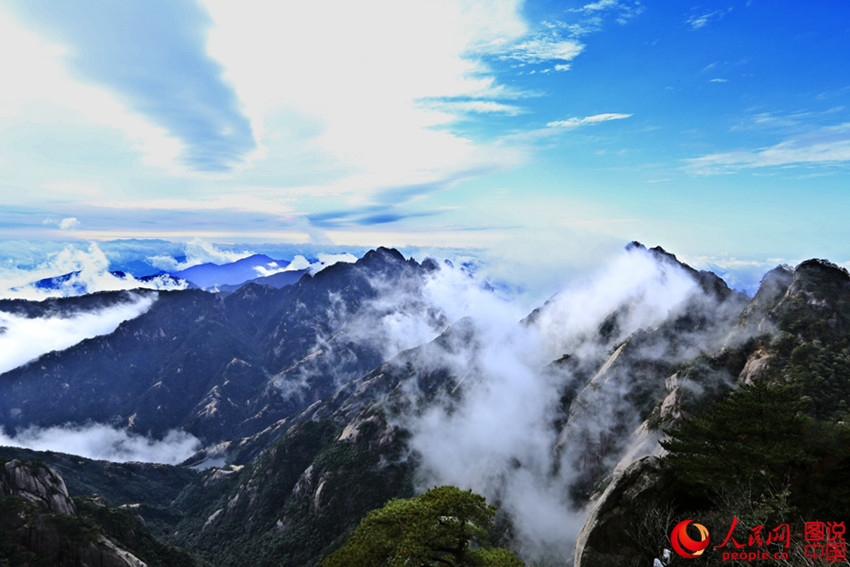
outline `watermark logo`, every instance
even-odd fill
[[[709,533],[706,527],[689,519],[681,522],[676,525],[671,532],[670,541],[674,551],[681,556],[685,558],[695,558],[701,555],[709,545]],[[698,532],[698,538],[694,539],[688,534],[687,529],[692,523]]]
[[[790,524],[784,523],[771,529],[763,524],[746,529],[739,527],[739,518],[733,517],[723,541],[710,547],[719,553],[722,561],[727,562],[780,560],[786,562],[792,558],[801,562],[823,561],[827,563],[845,563],[848,559],[845,522],[829,521],[804,521],[802,532],[794,532]],[[673,550],[681,557],[691,559],[699,557],[709,548],[710,540],[709,529],[689,518],[678,523],[670,533],[670,542]],[[664,560],[655,559],[655,566],[668,565],[671,553],[666,549]]]

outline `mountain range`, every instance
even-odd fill
[[[354,264],[339,263],[279,286],[248,283],[221,294],[200,290],[106,292],[39,302],[0,300],[0,311],[32,319],[105,309],[147,297],[151,308],[105,335],[89,338],[0,375],[0,423],[7,432],[100,424],[161,441],[177,430],[198,440],[195,452],[179,465],[121,464],[15,448],[0,448],[2,459],[45,463],[64,480],[81,522],[150,566],[179,560],[200,565],[317,565],[346,539],[362,516],[393,498],[410,496],[436,484],[454,484],[480,492],[502,509],[498,539],[534,565],[625,565],[643,552],[627,545],[612,554],[612,527],[634,522],[637,511],[611,505],[646,456],[661,457],[664,430],[710,406],[742,385],[763,381],[805,397],[811,419],[834,424],[850,419],[847,339],[850,334],[850,275],[827,260],[814,260],[768,272],[754,297],[732,290],[716,275],[689,267],[664,250],[631,243],[619,261],[590,284],[558,294],[530,313],[518,313],[463,270],[431,259],[419,263],[385,247],[369,252]],[[174,276],[228,286],[212,265]],[[114,527],[127,521],[149,537],[143,546]],[[253,257],[241,264],[239,279],[272,259]],[[14,543],[26,551],[36,544],[25,538]],[[32,526],[47,512],[30,512]]]

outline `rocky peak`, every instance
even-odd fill
[[[76,508],[68,493],[64,482],[57,472],[44,465],[29,463],[24,463],[17,459],[6,462],[0,473],[0,493],[4,496],[18,496],[42,507],[51,513],[64,514],[76,514]]]
[[[380,247],[366,253],[363,257],[356,262],[355,266],[366,268],[371,272],[377,272],[387,274],[394,273],[398,270],[402,270],[408,266],[420,266],[413,260],[406,260],[402,254],[397,250],[393,248]]]
[[[824,259],[811,259],[803,262],[796,268],[789,292],[794,292],[799,290],[825,296],[846,292],[850,287],[850,273],[844,268]]]
[[[697,270],[689,265],[681,261],[673,254],[668,252],[659,246],[648,249],[641,243],[636,241],[632,241],[626,247],[626,251],[637,250],[641,250],[645,251],[660,262],[674,265],[684,270],[693,277],[700,286],[707,294],[712,295],[722,301],[734,297],[741,300],[743,294],[737,293],[730,289],[724,280],[711,271],[701,270]]]

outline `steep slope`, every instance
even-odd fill
[[[355,264],[338,264],[281,289],[250,284],[225,297],[196,290],[160,293],[152,308],[142,316],[124,323],[112,334],[87,340],[68,350],[47,354],[31,364],[0,375],[0,422],[8,431],[32,425],[45,426],[92,421],[124,425],[135,431],[160,437],[173,427],[187,430],[209,444],[255,433],[334,391],[340,384],[383,362],[382,345],[364,344],[348,326],[358,319],[383,287],[416,287],[432,267],[404,259],[397,251],[380,249],[370,252]],[[24,302],[5,303],[19,311],[73,310],[118,301],[118,295],[109,293],[41,305]]]
[[[106,522],[108,511],[102,506],[83,501],[73,502],[60,475],[42,464],[13,459],[0,461],[0,557],[5,565],[51,565],[59,567],[82,567],[95,564],[103,567],[190,566],[197,564],[189,555],[160,543],[153,538],[139,521],[120,511],[113,511]],[[116,527],[123,523],[123,529]]]
[[[738,384],[765,383],[800,401],[813,421],[795,418],[808,427],[802,435],[818,435],[814,438],[800,439],[796,446],[807,448],[806,460],[785,471],[784,504],[768,499],[757,500],[762,509],[751,518],[756,503],[746,498],[738,499],[732,509],[714,510],[724,500],[694,501],[693,495],[684,495],[674,467],[664,460],[625,462],[609,487],[594,499],[575,554],[575,566],[592,567],[614,564],[650,564],[654,557],[660,557],[672,524],[680,518],[698,516],[705,522],[718,515],[723,522],[731,515],[741,516],[745,521],[766,522],[769,511],[786,507],[789,496],[797,507],[787,521],[821,514],[834,515],[843,502],[850,502],[845,491],[833,489],[836,479],[845,476],[850,459],[846,446],[841,445],[850,397],[850,374],[847,370],[850,339],[850,276],[847,271],[825,260],[809,260],[792,269],[782,266],[765,274],[760,287],[720,349],[679,366],[676,373],[667,380],[668,396],[656,409],[655,417],[669,428],[685,416],[701,415]],[[611,547],[612,533],[623,526],[642,527],[643,533],[632,530],[623,545]],[[719,553],[704,558],[704,565],[723,564]],[[747,457],[758,464],[756,454]],[[825,500],[818,495],[832,492]]]
[[[393,416],[411,409],[411,393],[415,390],[423,399],[451,388],[458,379],[447,365],[433,364],[435,354],[445,354],[444,348],[469,338],[461,324],[450,329],[432,343],[401,353],[392,360],[342,387],[332,396],[281,422],[258,436],[263,440],[247,439],[234,450],[234,460],[248,463],[206,471],[176,503],[185,519],[175,529],[177,543],[218,565],[317,566],[326,555],[340,546],[367,511],[378,508],[391,498],[413,496],[417,459],[405,445],[410,433],[392,424]],[[268,438],[279,440],[250,463],[239,454],[256,454],[255,443],[268,444]]]
[[[256,438],[249,438],[231,447],[233,460],[246,466],[205,473],[206,499],[186,498],[186,520],[180,525],[181,544],[222,561],[221,565],[237,565],[255,556],[268,558],[269,564],[315,565],[339,544],[367,510],[440,479],[433,475],[433,455],[420,454],[417,439],[429,425],[435,408],[444,408],[447,422],[469,411],[469,402],[496,385],[492,357],[504,355],[487,324],[468,317],[454,323],[435,340],[404,352],[357,379],[353,379],[329,397],[276,424]],[[552,444],[542,449],[551,456],[541,466],[526,460],[534,455],[519,455],[503,464],[492,459],[490,475],[483,487],[494,502],[505,504],[513,495],[507,481],[540,474],[533,482],[555,487],[552,496],[564,495],[564,513],[583,504],[592,487],[606,475],[629,447],[629,435],[666,395],[665,380],[675,366],[701,353],[696,341],[719,348],[747,301],[709,276],[695,276],[668,255],[643,250],[633,252],[648,255],[688,281],[691,289],[675,312],[652,326],[633,328],[634,304],[611,305],[596,327],[573,344],[576,350],[554,361],[543,359],[532,363],[529,378],[552,384],[539,390],[559,396],[541,406],[549,409],[540,418],[551,432]],[[515,321],[509,334],[528,337],[555,328],[546,326],[556,306],[554,302],[523,324]],[[530,556],[537,552],[523,543],[520,533],[508,527],[501,537]],[[440,435],[446,459],[454,458],[459,441]],[[250,457],[274,438],[283,439],[252,463]],[[510,525],[512,507],[506,506],[508,513],[501,521]],[[492,446],[493,453],[505,450]]]

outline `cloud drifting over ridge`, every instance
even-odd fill
[[[623,253],[594,277],[575,284],[551,300],[523,325],[514,305],[498,298],[487,287],[469,284],[474,281],[461,271],[442,268],[441,275],[432,280],[426,304],[450,316],[458,329],[443,342],[428,343],[417,359],[427,367],[447,368],[457,382],[454,389],[461,397],[450,395],[423,403],[413,382],[405,386],[415,409],[390,419],[393,424],[412,433],[409,446],[420,458],[419,481],[421,487],[448,483],[480,492],[510,515],[519,544],[526,557],[561,557],[569,553],[585,514],[574,510],[569,490],[580,474],[574,451],[558,449],[563,432],[553,425],[565,417],[559,403],[564,392],[576,386],[580,388],[594,375],[583,375],[551,363],[568,354],[577,367],[599,368],[617,345],[639,330],[652,330],[681,314],[687,305],[713,305],[687,271],[672,263],[660,261],[645,250],[633,250]],[[611,399],[621,399],[625,386],[617,376],[597,384],[600,394],[581,398],[591,406],[570,411],[569,426],[584,435],[607,435],[618,427],[630,428],[638,422],[637,411],[626,403],[611,404]],[[642,354],[648,360],[669,355],[661,340]],[[599,327],[616,312],[618,323],[610,335],[601,340]],[[698,344],[705,338],[698,334],[687,338]],[[399,328],[412,337],[412,324]],[[610,406],[592,408],[593,402]]]
[[[226,250],[199,238],[195,238],[184,245],[185,260],[181,261],[169,255],[159,255],[151,256],[145,259],[154,267],[172,272],[180,271],[204,263],[224,264],[231,263],[250,256],[251,252],[244,250],[240,251]]]
[[[33,267],[10,266],[5,268],[0,267],[0,298],[36,300],[58,297],[68,297],[104,291],[113,291],[137,289],[170,290],[185,289],[187,284],[175,281],[166,277],[159,277],[146,280],[138,280],[130,274],[117,274],[109,271],[110,261],[96,243],[91,243],[86,251],[74,245],[68,245],[58,252],[49,254],[46,260]],[[43,285],[38,283],[42,280],[52,280]]]
[[[146,312],[156,300],[154,294],[135,298],[129,302],[89,312],[76,313],[69,316],[57,316],[38,318],[31,318],[0,311],[0,374],[4,373],[23,365],[49,352],[67,349],[86,339],[111,333],[123,322],[137,317]]]
[[[191,434],[178,430],[169,431],[162,439],[151,439],[119,428],[101,424],[73,425],[69,425],[44,428],[30,427],[19,432],[13,436],[9,436],[0,429],[0,445],[26,448],[38,451],[53,451],[77,455],[92,459],[120,462],[133,461],[172,464],[177,464],[185,460],[200,448],[200,441]]]

